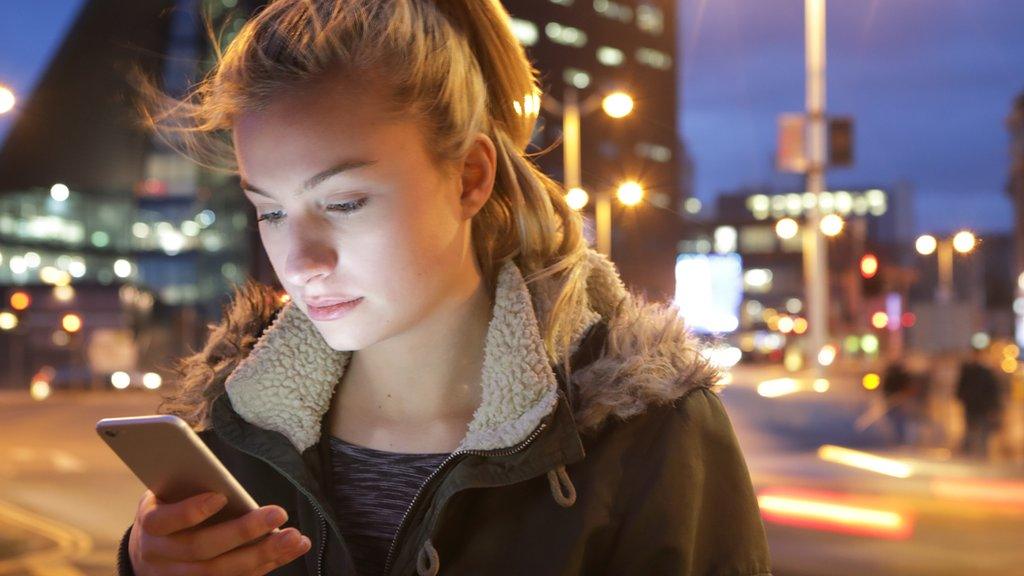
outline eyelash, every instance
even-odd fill
[[[367,203],[366,197],[361,199],[355,200],[343,203],[327,204],[327,209],[340,212],[342,216],[347,216],[357,211]],[[269,226],[278,225],[283,216],[278,215],[283,211],[277,211],[269,212],[258,215],[257,222],[266,221]],[[335,207],[343,207],[340,209],[335,209]],[[345,208],[347,206],[350,208]]]

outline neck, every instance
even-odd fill
[[[447,300],[412,328],[394,337],[353,353],[334,400],[343,413],[358,414],[360,419],[403,428],[416,428],[439,422],[468,422],[481,401],[484,345],[494,303],[478,271],[460,295]]]

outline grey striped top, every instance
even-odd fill
[[[424,481],[447,457],[449,453],[413,454],[382,451],[349,443],[330,435],[331,461],[331,502],[338,517],[339,527],[352,555],[359,576],[377,576],[383,574],[384,564],[395,533],[408,507]]]

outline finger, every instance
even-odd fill
[[[197,529],[182,531],[164,538],[153,539],[153,554],[158,557],[182,560],[195,561],[209,560],[255,540],[286,522],[288,517],[286,511],[279,506],[269,505],[250,512],[240,517]]]
[[[144,532],[151,536],[165,536],[195,526],[219,510],[226,502],[226,498],[222,495],[210,492],[197,495],[175,503],[161,503],[158,499],[156,504],[142,512],[141,523]]]
[[[271,570],[289,563],[306,553],[311,547],[309,539],[303,536],[294,528],[288,528],[256,544],[250,544],[237,548],[204,563],[203,566],[210,574],[248,576],[254,573],[262,574],[268,565]]]

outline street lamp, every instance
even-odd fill
[[[783,218],[777,222],[775,229],[778,236],[785,240],[789,240],[795,237],[799,232],[799,225],[793,218]]]
[[[644,190],[640,183],[632,180],[621,183],[616,192],[617,198],[624,206],[636,206],[643,200],[644,194]]]
[[[969,231],[964,230],[957,233],[952,237],[940,240],[931,235],[923,235],[917,238],[915,246],[919,254],[926,256],[938,252],[939,276],[939,284],[936,294],[936,300],[943,303],[949,303],[953,297],[953,271],[954,251],[966,255],[973,251],[977,243],[975,235]]]
[[[11,89],[4,85],[0,85],[0,115],[10,111],[14,108],[16,101],[15,95]]]
[[[578,210],[585,206],[589,198],[586,191],[581,188],[580,119],[600,108],[610,117],[618,119],[627,116],[632,112],[634,105],[632,97],[625,92],[617,91],[604,95],[597,93],[592,94],[581,103],[576,87],[566,86],[562,103],[558,102],[546,95],[541,104],[544,109],[550,113],[563,116],[564,185],[567,191],[567,200],[570,206]],[[598,190],[596,197],[595,212],[597,244],[597,250],[602,253],[611,256],[611,193],[606,190]]]

